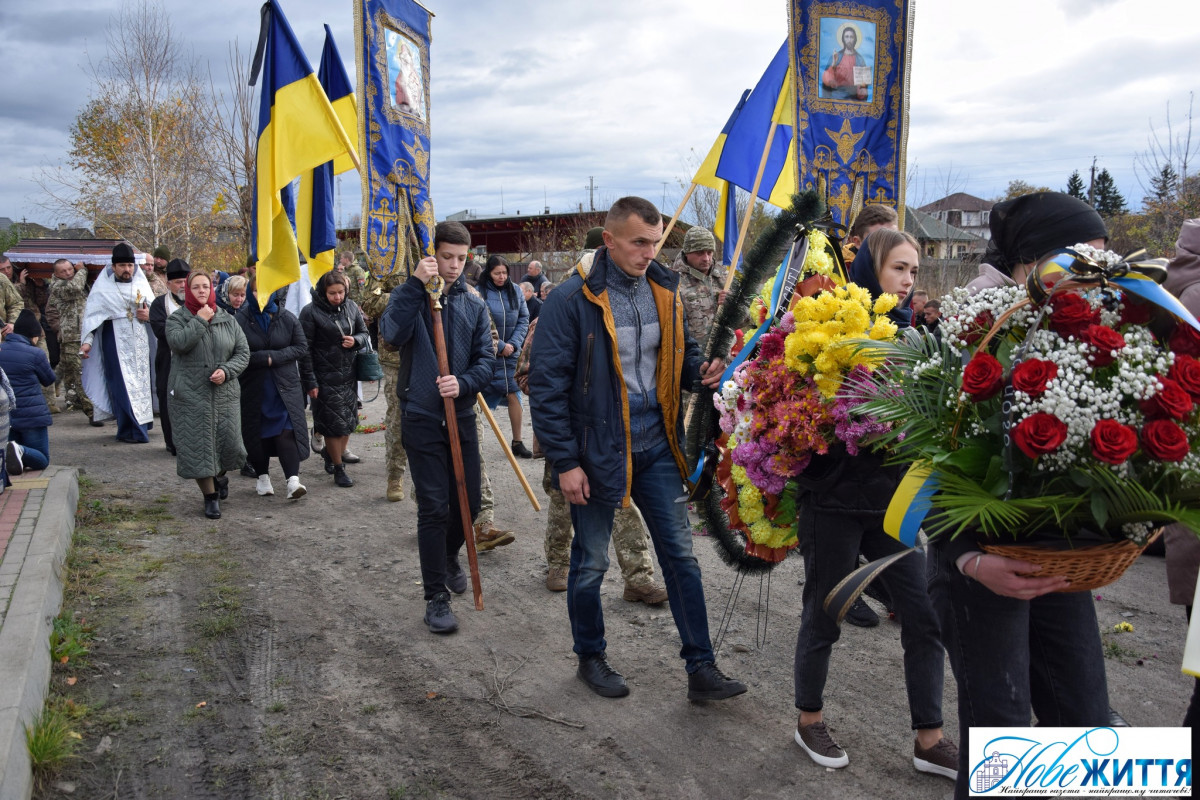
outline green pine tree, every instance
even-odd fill
[[[1096,178],[1094,186],[1095,209],[1103,217],[1113,217],[1126,213],[1127,209],[1126,202],[1117,188],[1114,180],[1107,169],[1102,169]]]
[[[1085,187],[1078,170],[1076,170],[1071,175],[1068,180],[1065,193],[1074,198],[1087,201],[1087,193]]]
[[[1152,194],[1147,200],[1159,203],[1168,203],[1175,197],[1179,187],[1178,176],[1171,164],[1166,164],[1161,170],[1159,174],[1150,180]]]

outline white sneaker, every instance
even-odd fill
[[[24,472],[23,465],[23,459],[24,447],[17,443],[9,441],[6,447],[6,468],[9,475],[20,475]]]
[[[287,478],[287,499],[298,499],[306,494],[306,488],[300,482],[298,476],[291,476]]]
[[[256,490],[259,496],[269,496],[274,495],[274,489],[269,474],[264,474],[257,476]]]

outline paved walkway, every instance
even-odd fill
[[[74,468],[52,466],[41,472],[31,472],[12,478],[13,485],[0,494],[0,800],[21,800],[31,795],[32,779],[23,730],[43,706],[50,675],[49,636],[54,618],[61,608],[63,567],[73,530],[79,490]]]

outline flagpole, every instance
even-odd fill
[[[697,185],[693,181],[685,194],[683,199],[674,215],[665,229],[661,240],[655,253],[655,259],[666,244],[667,238],[684,210]]]
[[[777,120],[773,120],[769,131],[750,195],[749,203],[738,232],[738,239],[723,290],[728,291],[732,284],[748,230],[751,219],[758,197],[758,193],[776,130],[779,124]]]

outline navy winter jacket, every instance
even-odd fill
[[[530,317],[523,295],[513,283],[509,282],[503,287],[497,287],[489,282],[478,285],[480,294],[486,305],[496,329],[499,341],[496,347],[501,351],[507,343],[513,346],[513,352],[508,356],[496,354],[493,364],[493,376],[487,391],[490,401],[519,391],[515,378],[517,361],[529,327]]]
[[[438,365],[433,338],[432,321],[425,284],[419,278],[412,277],[393,290],[379,325],[381,338],[399,350],[400,362],[396,391],[405,412],[440,420],[445,418],[444,402],[437,389]],[[457,417],[473,416],[476,397],[491,381],[493,370],[493,353],[488,310],[482,301],[467,292],[465,277],[461,275],[442,295],[442,319],[450,372],[458,378],[460,390],[455,402]]]
[[[57,379],[46,355],[26,337],[18,334],[9,334],[0,345],[0,366],[8,376],[16,399],[16,408],[11,412],[10,423],[12,429],[27,430],[48,427],[53,421],[40,387],[53,385]]]
[[[538,335],[534,339],[529,378],[531,415],[536,436],[554,473],[555,486],[559,474],[581,466],[589,481],[590,501],[613,507],[628,506],[632,472],[631,441],[628,400],[615,339],[615,325],[607,291],[607,271],[618,269],[602,247],[596,253],[586,280],[578,270],[548,296],[539,315]],[[658,262],[652,262],[646,274],[659,318],[661,341],[656,368],[656,391],[669,444],[681,473],[680,490],[687,467],[683,449],[682,390],[698,385],[703,358],[698,343],[687,333],[677,274]]]

